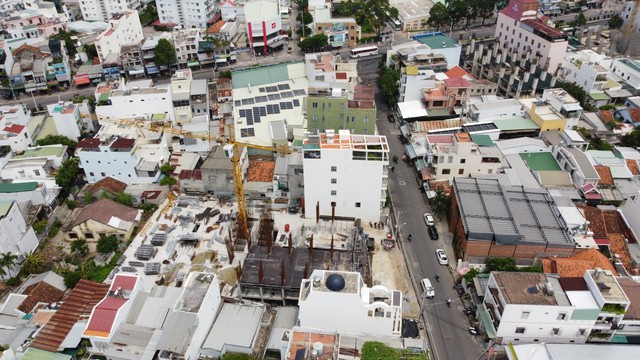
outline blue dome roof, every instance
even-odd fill
[[[330,275],[326,278],[326,287],[330,290],[335,292],[339,292],[340,291],[344,288],[346,284],[344,278],[340,275],[335,273]]]

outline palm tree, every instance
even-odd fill
[[[0,276],[4,282],[5,278],[5,274],[6,276],[10,270],[16,265],[16,261],[18,258],[18,256],[9,252],[4,253],[0,254]]]
[[[44,261],[42,255],[33,251],[27,254],[26,254],[25,258],[21,264],[21,269],[30,274],[38,273],[42,272],[42,269],[44,265]]]

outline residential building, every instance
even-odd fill
[[[508,6],[501,10],[498,16],[495,33],[496,41],[504,48],[509,49],[511,53],[516,53],[518,58],[526,58],[535,55],[546,70],[552,73],[563,63],[568,43],[566,34],[560,30],[548,25],[537,18],[539,4],[538,0],[510,0]]]
[[[437,180],[441,180],[445,179],[450,180],[457,176],[464,177],[486,174],[497,174],[501,166],[501,159],[502,155],[499,149],[494,147],[482,147],[473,142],[469,134],[464,132],[458,132],[454,134],[440,135],[426,135],[426,147],[427,153],[424,159],[427,164],[428,178]]]
[[[556,130],[560,132],[566,127],[567,122],[567,118],[552,106],[546,102],[535,98],[521,98],[518,99],[525,111],[528,117],[540,127],[540,131],[542,132],[550,130]]]
[[[82,104],[76,104],[69,102],[63,103],[63,102],[47,105],[47,109],[49,116],[53,118],[57,133],[75,141],[87,130],[92,130],[95,128],[92,124],[91,113],[88,101],[85,100]]]
[[[307,217],[313,217],[319,209],[319,215],[328,215],[333,214],[340,217],[352,217],[361,219],[365,221],[380,221],[380,211],[386,202],[387,184],[387,168],[389,161],[389,149],[386,137],[374,135],[351,135],[349,130],[339,130],[337,135],[334,130],[328,130],[322,134],[306,134],[303,144],[303,162],[305,193],[305,213]],[[368,181],[362,182],[362,174],[367,174]]]
[[[8,43],[4,40],[0,40],[0,80],[9,80],[11,76],[14,61],[11,49],[10,50]]]
[[[630,301],[625,294],[623,288],[618,282],[615,275],[611,271],[598,269],[587,271],[584,275],[584,279],[589,290],[594,298],[599,310],[596,315],[595,324],[591,331],[588,335],[591,342],[610,342],[615,334],[616,330],[623,320],[625,314],[630,306]]]
[[[567,119],[567,122],[565,126],[568,129],[573,129],[574,126],[577,126],[579,120],[582,114],[582,108],[579,102],[563,89],[557,88],[553,89],[545,89],[541,98]]]
[[[372,135],[376,134],[376,127],[377,111],[374,99],[374,92],[373,88],[363,85],[356,85],[353,91],[337,88],[309,88],[309,94],[307,98],[307,129],[315,133],[323,133],[330,129],[336,131],[343,129],[349,130],[351,134],[356,135],[357,134]]]
[[[618,274],[609,258],[597,249],[587,249],[567,257],[555,256],[540,259],[543,272],[546,274],[556,275],[561,278],[572,277],[580,277],[584,275],[586,271],[598,268],[610,271],[614,274]]]
[[[105,87],[103,92],[95,95],[98,103],[95,109],[98,120],[102,121],[139,118],[149,121],[174,121],[174,112],[171,89],[167,87],[162,87],[156,86],[152,80],[148,79],[133,81],[121,81],[117,87]],[[102,90],[102,84],[97,89]]]
[[[116,274],[107,294],[94,308],[89,319],[87,326],[83,333],[84,337],[90,341],[92,353],[101,353],[106,347],[121,323],[125,321],[133,303],[133,299],[138,291],[145,291],[142,282],[137,275],[132,275]]]
[[[74,83],[77,87],[90,84],[96,86],[101,82],[104,74],[104,70],[101,64],[95,65],[83,65],[78,68],[74,77]]]
[[[221,15],[222,20],[227,21],[231,19],[235,19],[238,22],[244,23],[245,19],[244,12],[244,7],[230,0],[226,0],[228,1],[221,2],[218,8],[220,9]]]
[[[590,276],[571,278],[556,278],[540,273],[496,272],[491,272],[486,288],[484,300],[479,308],[483,326],[490,338],[494,338],[502,344],[513,344],[538,342],[551,343],[585,343],[596,326],[596,319],[600,310],[596,295],[589,285]]]
[[[135,227],[137,226],[141,218],[142,210],[135,209],[108,199],[101,199],[82,208],[75,209],[64,225],[66,230],[66,237],[68,241],[73,241],[81,238],[86,239],[90,246],[95,247],[100,238],[113,235],[120,241],[127,241],[131,236]]]
[[[48,89],[48,79],[55,79],[55,74],[52,67],[53,63],[53,59],[50,52],[46,52],[37,47],[24,44],[13,51],[13,56],[14,62],[10,74],[11,87],[14,92],[22,90],[26,92],[30,92]]]
[[[230,150],[224,148],[221,144],[213,147],[201,166],[202,180],[205,192],[230,195],[235,193],[233,167],[230,159],[231,157]],[[247,175],[249,163],[247,152],[247,148],[243,147],[239,147],[240,155],[240,161],[242,169],[243,179],[245,179]]]
[[[552,198],[545,189],[529,187],[502,186],[497,179],[487,179],[455,177],[453,181],[452,198],[452,215],[449,228],[456,236],[455,245],[460,247],[458,258],[475,263],[483,263],[487,257],[512,257],[521,261],[532,262],[537,253],[570,254],[575,251],[576,245]],[[497,218],[498,214],[506,214],[503,221]]]
[[[282,32],[282,23],[279,0],[252,0],[244,4],[244,10],[247,29],[248,41],[251,49],[254,54],[264,54],[271,53],[275,49],[283,46],[289,37]]]
[[[207,84],[205,79],[194,80],[190,69],[182,69],[177,71],[172,75],[171,82],[171,96],[173,103],[174,115],[173,117],[179,125],[186,124],[193,122],[201,122],[206,123],[205,130],[208,137],[209,107],[209,100]]]
[[[141,47],[141,51],[143,59],[145,70],[148,76],[157,74],[161,71],[169,69],[169,66],[165,65],[157,66],[154,61],[155,55],[155,49],[160,39],[165,39],[172,42],[172,37],[170,32],[164,32],[159,35],[154,36],[150,36],[145,39]]]
[[[84,139],[79,142],[76,149],[76,154],[80,160],[80,167],[84,170],[87,182],[94,183],[105,177],[109,176],[129,184],[141,184],[158,182],[161,176],[159,167],[169,159],[169,152],[166,137],[161,133],[144,131],[140,131],[136,128],[130,128],[129,133],[121,126],[111,125],[113,126],[103,125],[100,132],[93,138]]]
[[[443,80],[444,78],[443,73],[437,73],[430,68],[426,69],[422,69],[417,66],[408,66],[404,67],[401,67],[401,73],[398,103],[414,101],[421,101],[423,98],[423,90],[427,88],[432,88],[436,86],[436,80]],[[440,61],[446,64],[446,58],[436,55]]]
[[[481,121],[493,120],[497,118],[516,117],[522,117],[525,113],[524,109],[518,100],[514,99],[502,99],[502,100],[479,102],[475,102],[469,105],[468,112],[468,118],[472,121],[482,122]]]
[[[446,71],[446,66],[441,57],[445,58],[448,65],[454,66],[459,64],[461,52],[461,47],[458,43],[442,33],[438,32],[428,33],[413,36],[411,41],[401,44],[391,46],[387,53],[386,64],[391,67],[398,68],[413,65],[428,66],[434,70],[441,70]]]
[[[615,153],[611,151],[588,150],[586,152],[593,165],[602,167],[609,169],[611,179],[630,179],[634,176],[629,169],[624,158],[617,157]]]
[[[361,275],[357,272],[314,270],[310,277],[302,280],[299,302],[298,324],[303,327],[359,334],[366,334],[384,336],[400,336],[402,325],[402,291],[392,290],[380,285],[369,287],[365,284]]]
[[[157,6],[159,22],[165,26],[174,25],[172,26],[180,25],[183,29],[200,28],[206,28],[208,23],[213,20],[217,10],[216,3],[212,0],[208,0],[196,2],[189,2],[185,0],[157,0]]]
[[[109,21],[110,26],[95,39],[96,51],[101,62],[104,62],[110,54],[115,54],[111,56],[119,56],[123,46],[136,44],[144,39],[138,11],[134,10],[127,10],[126,12],[113,14]]]
[[[128,75],[133,77],[143,75],[145,74],[145,70],[141,51],[142,41],[138,42],[138,43],[130,45],[125,45],[121,46],[120,51],[120,58],[122,70]]]
[[[562,169],[568,172],[571,176],[573,183],[577,188],[581,188],[585,185],[590,184],[596,186],[599,184],[600,177],[594,167],[589,160],[588,156],[581,150],[575,147],[557,147],[554,151],[554,155]]]
[[[0,250],[4,253],[10,253],[19,256],[20,260],[25,255],[35,250],[39,244],[38,239],[32,227],[26,223],[25,219],[16,201],[2,201],[0,204]],[[9,269],[9,276],[15,276],[17,268]]]
[[[91,314],[96,304],[103,300],[109,290],[109,284],[97,283],[81,279],[65,298],[65,301],[60,303],[58,308],[51,317],[49,321],[38,331],[30,345],[31,348],[54,352],[62,351],[66,348],[75,348],[80,343],[83,330],[87,324],[87,320]]]
[[[198,45],[201,38],[201,30],[197,28],[193,29],[185,28],[187,29],[175,29],[172,31],[173,43],[176,51],[177,63],[182,65],[186,65],[190,67],[198,65]]]
[[[285,157],[277,157],[275,166],[272,186],[274,199],[286,199],[288,209],[292,210],[299,209],[302,203],[302,199],[304,195],[303,170],[303,160],[301,152],[295,152]]]
[[[48,206],[51,208],[55,208],[57,204],[57,197],[61,189],[58,186],[47,181],[19,181],[0,183],[0,202],[13,201],[20,203],[29,203],[34,206],[40,206],[38,205]]]
[[[238,141],[267,146],[287,144],[290,138],[302,138],[303,131],[307,128],[303,105],[306,100],[309,83],[305,74],[305,65],[303,61],[264,66],[232,71],[233,114],[235,135]]]
[[[13,151],[18,152],[26,150],[33,142],[27,130],[27,126],[15,124],[5,122],[0,119],[0,127],[2,127],[0,130],[0,146],[10,146]]]
[[[428,19],[430,10],[436,2],[432,1],[428,1],[421,3],[417,3],[413,1],[405,0],[390,0],[390,5],[398,9],[398,20],[402,25],[402,31],[413,31],[422,29],[426,27],[426,22]]]
[[[213,325],[205,340],[199,353],[200,357],[218,358],[228,352],[248,354],[254,354],[254,348],[258,343],[260,329],[261,331],[262,318],[265,312],[265,305],[258,303],[243,304],[223,303],[220,312],[217,316]]]
[[[624,1],[624,8],[619,16],[624,19],[624,23],[621,29],[627,29],[630,25],[633,33],[637,33],[640,29],[640,16],[637,16],[637,8],[636,10],[637,4],[633,1]],[[636,14],[636,16],[632,15]]]
[[[309,25],[314,30],[315,34],[323,34],[327,36],[330,45],[334,48],[340,48],[346,45],[350,48],[358,47],[358,43],[361,38],[361,28],[356,22],[355,18],[334,18],[332,15],[332,3],[320,0],[309,2],[309,11],[313,17],[313,22]]]
[[[535,360],[560,360],[565,354],[569,354],[583,360],[613,360],[621,358],[634,358],[640,355],[640,348],[623,344],[555,344],[542,343],[538,344],[523,344],[510,346],[511,351],[506,351],[507,360],[533,360],[535,355]],[[570,3],[575,4],[579,5],[579,3]]]
[[[128,10],[140,10],[143,6],[143,1],[139,0],[126,0],[122,1],[110,0],[86,0],[80,2],[80,9],[82,14],[82,18],[86,21],[102,21],[107,22],[115,14],[122,14]]]
[[[329,52],[306,54],[305,57],[306,75],[309,80],[309,87],[320,88],[333,87],[353,91],[354,86],[358,84],[358,80],[357,61],[344,59]]]
[[[66,146],[49,146],[27,149],[21,154],[17,154],[12,157],[0,171],[0,177],[6,180],[12,180],[15,182],[31,182],[35,181],[45,183],[47,187],[52,189],[59,188],[55,181],[55,170],[60,167],[63,160],[67,158],[66,150]]]
[[[621,277],[617,277],[616,280],[624,292],[630,303],[622,319],[619,320],[615,334],[615,338],[624,338],[627,343],[632,343],[636,341],[640,338],[640,283],[631,278]]]
[[[612,61],[611,67],[612,71],[617,75],[627,84],[637,90],[640,89],[640,61],[634,59],[628,58],[619,58]],[[640,17],[636,18],[640,19]]]
[[[595,52],[589,49],[573,52],[567,52],[563,65],[560,71],[560,76],[566,81],[575,83],[588,93],[595,105],[600,106],[605,105],[609,99],[603,91],[619,86],[619,84],[609,78],[610,68],[612,63],[612,59],[604,55]]]
[[[84,191],[89,194],[95,198],[100,198],[105,197],[102,195],[107,195],[111,197],[115,197],[119,193],[123,192],[127,189],[128,185],[121,181],[108,176],[94,183],[87,186]]]
[[[62,17],[61,19],[55,11],[55,15],[43,10],[27,9],[13,12],[0,20],[0,25],[5,31],[9,35],[9,39],[22,40],[27,43],[31,44],[48,39],[52,35],[57,34],[60,30],[65,28],[67,21]]]

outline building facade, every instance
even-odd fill
[[[373,98],[374,93],[373,88],[358,84],[353,92],[344,89],[320,88],[310,88],[307,103],[308,130],[318,133],[322,133],[331,129],[338,132],[341,128],[349,130],[351,134],[357,134],[372,135],[376,134],[376,119],[377,119],[375,102]]]
[[[320,216],[330,216],[334,210],[336,216],[360,218],[364,221],[380,221],[380,209],[385,205],[387,190],[387,168],[389,161],[389,149],[386,137],[373,135],[353,135],[347,130],[340,130],[337,135],[334,130],[328,130],[324,133],[316,135],[306,134],[303,144],[303,163],[305,194],[305,213],[307,218],[313,218],[318,210]]]
[[[86,21],[102,21],[107,22],[115,14],[121,14],[128,10],[140,10],[143,6],[143,1],[139,0],[84,0],[80,2],[80,9],[82,14],[82,18]]]
[[[27,254],[35,250],[39,243],[36,235],[32,227],[27,225],[23,215],[18,206],[17,202],[13,201],[4,201],[0,203],[0,250],[4,253],[11,253],[19,256]],[[10,277],[14,274],[13,269],[7,269]]]
[[[96,48],[100,61],[103,63],[109,54],[114,54],[118,57],[123,46],[139,43],[144,38],[138,12],[134,10],[121,13],[115,14],[109,19],[110,27],[100,34],[95,41]]]
[[[256,54],[265,54],[273,52],[273,50],[284,45],[288,38],[283,32],[281,15],[280,10],[280,4],[278,0],[253,0],[245,3],[244,8],[247,30],[247,37],[252,51]]]
[[[156,4],[158,12],[159,22],[165,25],[180,25],[183,29],[200,28],[206,28],[208,22],[212,20],[217,10],[216,3],[212,0],[206,0],[194,2],[183,0],[157,0]]]

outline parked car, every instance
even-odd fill
[[[431,213],[426,213],[423,215],[426,225],[429,226],[433,226],[435,225],[435,221]]]
[[[435,226],[429,226],[428,229],[429,236],[431,240],[438,240],[439,238],[438,232]]]
[[[392,114],[388,114],[387,118],[390,124],[391,123],[395,123],[395,116]]]
[[[442,249],[438,249],[435,251],[439,264],[442,265],[448,265],[448,259],[444,250]]]
[[[425,297],[430,298],[434,298],[435,296],[435,291],[433,286],[428,278],[425,278],[421,280],[421,284],[423,292]]]

